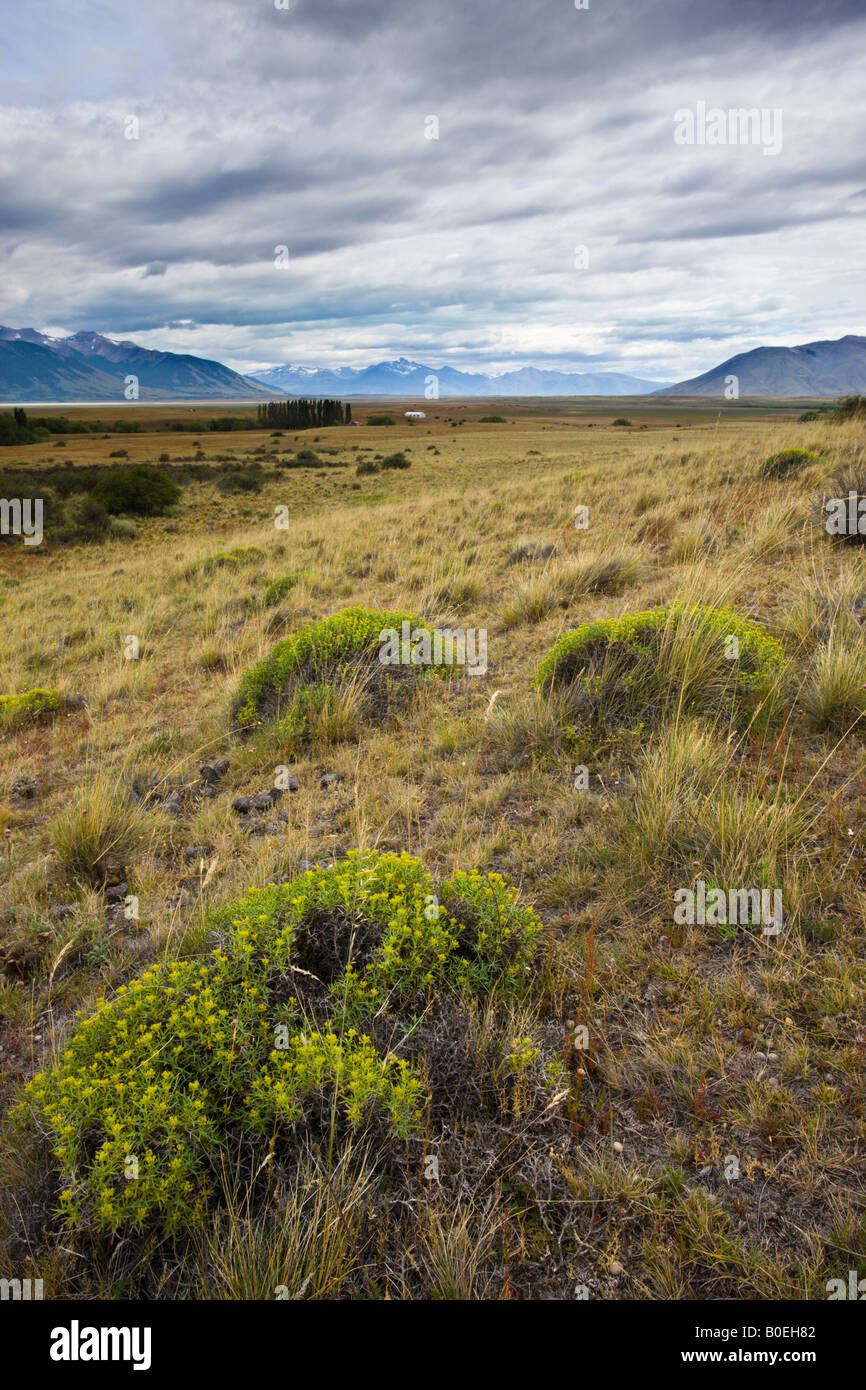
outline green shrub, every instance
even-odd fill
[[[820,456],[811,451],[800,448],[792,448],[775,453],[764,460],[759,469],[759,476],[766,479],[781,480],[799,472],[808,465],[821,462]]]
[[[58,689],[33,688],[16,695],[0,695],[0,728],[8,732],[15,730],[30,724],[45,722],[53,718],[63,708],[64,702]]]
[[[403,452],[397,452],[384,458],[381,463],[382,470],[389,470],[394,469],[398,470],[407,469],[411,466],[411,461],[407,458]]]
[[[395,419],[387,414],[376,414],[368,416],[366,424],[370,426],[393,426],[395,423]]]
[[[784,650],[762,625],[726,609],[713,609],[698,605],[676,604],[669,607],[607,620],[586,623],[559,640],[538,667],[533,685],[545,694],[556,688],[569,691],[574,717],[600,726],[647,719],[656,721],[673,714],[753,708],[776,693],[785,668]]]
[[[93,495],[109,514],[127,513],[145,516],[162,515],[167,507],[177,503],[181,496],[181,489],[177,482],[163,471],[148,465],[136,465],[131,467],[111,469],[101,475],[93,490]]]
[[[56,1066],[32,1079],[14,1113],[14,1123],[33,1127],[50,1149],[60,1209],[71,1226],[106,1232],[146,1228],[182,1234],[201,1224],[219,1193],[220,1155],[243,1142],[256,1171],[265,1160],[291,1169],[306,1140],[337,1144],[364,1126],[398,1139],[422,1131],[426,1107],[424,1053],[416,1036],[422,1015],[427,1038],[466,992],[518,1001],[529,993],[542,937],[541,922],[500,876],[460,872],[436,882],[413,857],[354,852],[339,864],[308,872],[289,884],[256,890],[212,919],[219,932],[219,945],[205,958],[165,961],[153,967],[79,1024]]]
[[[303,577],[299,574],[290,574],[284,576],[268,585],[262,597],[262,603],[264,607],[275,607],[296,587]]]
[[[300,629],[277,643],[270,653],[246,671],[241,680],[233,709],[234,722],[243,729],[275,715],[288,705],[293,716],[302,718],[307,695],[314,701],[317,687],[328,683],[342,667],[365,668],[370,681],[389,681],[388,672],[399,675],[414,671],[413,667],[388,667],[379,663],[380,633],[389,628],[400,630],[405,620],[413,630],[422,628],[417,618],[402,612],[382,612],[353,607]]]
[[[499,415],[492,414],[480,417],[479,423],[507,423],[506,418]]]
[[[266,559],[266,554],[264,550],[256,546],[237,547],[227,552],[218,552],[207,558],[198,566],[194,566],[193,570],[206,577],[211,575],[221,568],[235,569],[245,565],[253,564]]]
[[[360,459],[356,467],[356,474],[362,476],[375,474],[380,471],[380,466],[375,460],[369,459]]]
[[[631,426],[632,422],[625,417],[618,417],[613,420],[612,424],[619,427],[626,426]]]

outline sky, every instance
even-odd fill
[[[660,381],[683,380],[749,348],[866,333],[866,102],[863,95],[865,0],[595,0],[483,0],[29,0],[4,15],[0,36],[0,324],[62,334],[88,329],[151,347],[215,358],[242,372],[283,363],[359,367],[404,355],[427,365],[496,372],[529,365],[576,371],[620,370]],[[743,109],[762,112],[763,128],[737,128],[726,113]]]

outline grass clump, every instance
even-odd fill
[[[448,880],[437,881],[411,856],[354,852],[342,863],[308,872],[289,884],[256,890],[214,916],[219,942],[207,957],[167,961],[148,970],[80,1024],[56,1065],[32,1079],[14,1115],[18,1122],[34,1125],[50,1149],[59,1211],[70,1226],[104,1232],[151,1227],[178,1235],[201,1226],[217,1192],[220,1154],[243,1144],[256,1168],[266,1159],[292,1173],[308,1139],[342,1143],[367,1127],[387,1144],[418,1132],[426,1113],[423,1045],[416,1034],[418,1013],[442,1014],[462,993],[516,1000],[526,997],[541,939],[541,923],[499,876],[457,871]]]
[[[780,480],[801,472],[806,466],[822,462],[818,454],[802,448],[790,448],[773,454],[764,460],[759,469],[759,476],[765,479]]]
[[[11,732],[29,725],[48,721],[56,716],[65,703],[57,689],[33,688],[19,694],[0,696],[0,728],[5,732]]]
[[[375,694],[382,694],[387,708],[389,684],[418,671],[415,665],[388,666],[379,661],[382,631],[392,629],[399,633],[405,621],[415,632],[428,632],[414,615],[353,607],[293,632],[243,674],[233,708],[234,723],[242,730],[283,713],[289,725],[286,731],[296,737],[303,734],[310,711],[316,709],[337,677],[361,687],[370,705]]]
[[[556,688],[568,691],[575,716],[588,723],[602,726],[648,719],[655,723],[671,713],[741,707],[753,708],[776,691],[784,669],[783,649],[762,625],[726,609],[679,603],[664,608],[584,624],[559,640],[539,665],[533,682],[543,692]]]
[[[98,887],[122,876],[128,869],[131,857],[140,842],[142,834],[141,814],[116,779],[104,772],[98,772],[92,780],[81,788],[78,794],[61,814],[52,829],[52,843],[67,881]]]

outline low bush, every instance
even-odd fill
[[[131,467],[109,469],[101,475],[93,488],[92,495],[110,515],[125,513],[146,516],[162,515],[168,507],[177,503],[181,496],[181,489],[177,482],[160,469],[147,465],[136,465]]]
[[[355,607],[318,621],[291,634],[278,643],[269,654],[246,671],[242,677],[233,707],[234,723],[243,730],[285,711],[296,736],[298,722],[302,727],[306,706],[314,707],[321,701],[321,687],[331,684],[338,673],[355,672],[371,697],[379,695],[382,714],[388,706],[391,689],[400,678],[417,673],[417,666],[390,666],[379,663],[380,635],[384,629],[400,629],[405,620],[413,630],[422,627],[416,617],[402,612],[382,612]]]
[[[262,605],[267,608],[277,606],[298,584],[303,576],[299,574],[289,574],[273,582],[267,586],[262,597]]]
[[[539,666],[533,684],[544,693],[556,688],[568,691],[575,719],[601,726],[647,720],[656,722],[667,716],[692,711],[747,711],[776,697],[785,667],[784,650],[762,625],[728,610],[676,603],[670,607],[584,624],[558,641]]]
[[[780,480],[800,472],[808,465],[821,462],[820,456],[812,451],[800,448],[792,448],[775,453],[764,460],[759,469],[759,476],[765,479]]]
[[[0,695],[0,728],[7,732],[13,731],[31,724],[45,722],[55,717],[63,707],[64,701],[57,689],[33,688],[16,695]]]
[[[287,885],[256,890],[214,917],[219,943],[206,957],[162,962],[81,1022],[56,1066],[31,1080],[15,1113],[15,1123],[36,1128],[50,1154],[59,1209],[71,1227],[107,1232],[148,1228],[178,1234],[199,1227],[219,1191],[220,1154],[242,1145],[252,1154],[253,1172],[265,1160],[293,1169],[306,1136],[331,1146],[369,1126],[384,1140],[421,1132],[427,1106],[424,1046],[462,995],[518,1000],[528,996],[542,937],[541,922],[499,875],[458,872],[438,882],[413,857],[354,853],[337,865],[309,871]],[[522,1063],[513,1046],[507,1059],[512,1074]],[[522,1049],[533,1062],[539,1050],[521,1037]],[[428,1019],[422,1037],[417,1036],[420,1015]]]

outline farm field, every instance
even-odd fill
[[[213,405],[128,407],[121,416],[142,432],[115,432],[116,406],[55,412],[105,430],[0,449],[3,496],[49,495],[44,544],[0,543],[0,695],[13,698],[0,709],[0,1093],[3,1105],[0,1277],[39,1277],[54,1298],[826,1299],[828,1280],[866,1276],[863,1209],[866,760],[866,550],[828,537],[819,504],[852,477],[865,494],[863,422],[800,421],[806,405],[622,400],[426,402],[427,419],[407,424],[398,401],[352,403],[356,425],[304,431],[210,430]],[[276,643],[350,609],[486,636],[486,668],[393,679],[337,634],[326,665],[285,666],[297,699],[265,684]],[[93,473],[155,464],[181,491],[160,516],[86,508]],[[664,609],[657,639],[622,637],[622,665],[604,655],[605,628],[578,658],[541,664],[570,631]],[[772,918],[683,920],[682,903],[705,892],[778,894]],[[239,1039],[256,1044],[284,1023],[291,1041],[255,1070]]]

